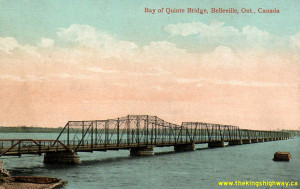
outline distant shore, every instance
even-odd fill
[[[14,127],[0,126],[0,134],[1,132],[4,133],[59,133],[61,132],[63,128],[62,127],[56,128],[37,127],[30,127],[24,126]]]
[[[40,127],[34,126],[36,127],[30,126],[0,126],[0,133],[60,133],[63,129],[63,127],[50,128],[48,127]],[[300,130],[281,130],[279,131],[291,133],[291,136],[300,136]],[[76,129],[74,129],[74,130],[70,132],[76,132]]]

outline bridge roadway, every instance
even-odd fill
[[[224,147],[226,142],[230,145],[237,145],[279,140],[284,140],[289,138],[291,134],[283,132],[255,130],[241,129],[237,126],[214,124],[199,122],[184,122],[180,125],[167,122],[155,116],[141,115],[128,115],[128,116],[115,119],[84,121],[69,121],[65,126],[59,135],[56,140],[15,139],[0,139],[0,156],[20,156],[23,154],[45,154],[43,162],[48,163],[79,164],[80,160],[77,152],[91,152],[96,151],[119,150],[125,149],[130,150],[130,155],[135,156],[142,156],[153,155],[153,147],[161,147],[174,146],[174,150],[180,152],[194,150],[196,144],[208,143],[208,147],[212,148],[217,147]]]

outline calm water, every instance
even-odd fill
[[[218,185],[218,181],[233,181],[237,180],[244,181],[296,181],[300,182],[300,137],[288,140],[277,141],[236,146],[232,146],[223,148],[207,149],[207,145],[196,145],[197,151],[178,153],[174,153],[172,147],[159,148],[155,148],[155,155],[151,157],[144,157],[138,158],[129,156],[129,150],[87,153],[79,153],[82,161],[82,165],[72,166],[52,166],[43,164],[43,156],[39,156],[25,155],[20,158],[16,157],[4,157],[0,159],[5,163],[5,167],[14,175],[29,175],[58,177],[68,181],[66,188],[72,189],[89,188],[225,188]],[[36,138],[55,139],[57,135],[52,133],[46,134],[25,134],[17,133],[5,134],[1,133],[0,138]],[[276,162],[272,161],[273,155],[276,151],[290,151],[293,159],[289,162]],[[249,188],[257,188],[255,187],[246,187]]]

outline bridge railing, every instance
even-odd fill
[[[4,155],[14,155],[18,154],[27,153],[39,154],[50,151],[63,151],[70,150],[63,142],[56,140],[44,140],[24,139],[0,139],[0,157]]]

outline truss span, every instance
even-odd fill
[[[4,139],[0,140],[0,157],[4,155],[39,154],[53,152],[62,152],[66,151],[73,152],[100,151],[139,148],[157,147],[170,146],[191,145],[203,143],[213,144],[222,142],[249,141],[264,141],[286,139],[290,137],[289,133],[273,131],[268,131],[241,129],[237,126],[216,124],[200,122],[184,122],[180,125],[168,122],[156,116],[142,115],[130,115],[113,119],[101,120],[77,121],[69,121],[58,136],[56,140],[11,139]]]

